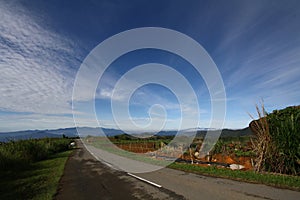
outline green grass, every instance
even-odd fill
[[[2,170],[0,172],[0,199],[37,199],[41,200],[45,199],[52,199],[56,192],[61,175],[62,176],[65,164],[69,156],[72,151],[71,150],[59,153],[50,156],[48,159],[32,163],[27,167],[22,169]]]
[[[198,174],[224,178],[241,181],[255,183],[261,183],[267,185],[283,188],[286,188],[300,191],[300,177],[298,176],[291,176],[278,174],[260,173],[256,173],[253,171],[233,171],[229,169],[222,169],[214,167],[204,167],[188,164],[177,163],[173,163],[167,167],[171,168]]]

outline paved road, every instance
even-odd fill
[[[270,199],[275,200],[279,199],[286,200],[300,199],[300,192],[293,191],[284,189],[280,189],[260,184],[253,184],[241,182],[225,179],[203,176],[184,172],[167,168],[154,172],[143,174],[139,174],[139,176],[152,181],[161,185],[165,188],[172,191],[176,191],[176,193],[182,195],[188,199],[228,199],[232,200],[249,199]]]
[[[124,172],[117,171],[112,169],[98,161],[85,149],[80,141],[77,141],[77,149],[72,154],[66,164],[64,174],[60,182],[59,189],[55,199],[60,200],[66,200],[70,199],[75,200],[92,200],[94,199],[115,200],[147,199],[184,199],[183,196],[178,195],[175,193],[162,188],[158,188],[143,182],[131,176]]]
[[[259,184],[252,184],[235,181],[192,174],[166,168],[154,172],[134,174],[140,177],[162,186],[161,188],[156,187],[139,180],[123,172],[117,171],[109,167],[94,159],[92,155],[78,142],[78,148],[70,158],[67,163],[64,176],[62,178],[59,191],[55,199],[133,199],[221,199],[300,199],[300,192],[275,188]]]

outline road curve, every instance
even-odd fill
[[[118,171],[111,168],[95,159],[86,149],[83,145],[80,140],[76,140],[77,147],[68,160],[65,167],[63,176],[60,181],[58,191],[54,199],[59,200],[73,199],[74,200],[85,200],[87,199],[92,200],[94,199],[115,200],[123,199],[121,200],[148,199],[186,199],[182,196],[178,195],[175,193],[162,188],[157,187],[131,176],[124,172]]]
[[[67,162],[64,175],[61,180],[58,193],[55,199],[146,199],[226,199],[232,200],[237,199],[300,199],[300,192],[293,191],[284,189],[280,189],[260,184],[253,184],[241,182],[218,178],[208,177],[166,168],[153,172],[127,175],[127,173],[118,171],[96,160],[85,148],[79,140],[77,142],[78,147]]]
[[[166,168],[157,171],[143,174],[137,174],[141,177],[154,182],[169,190],[174,191],[178,194],[183,196],[187,199],[195,200],[202,199],[228,199],[232,200],[249,199],[258,199],[287,200],[287,199],[291,200],[295,199],[296,200],[300,199],[300,192],[284,189],[280,189],[260,184],[255,184],[242,182],[219,178],[204,176]]]

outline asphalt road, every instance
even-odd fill
[[[158,171],[153,172],[144,174],[139,174],[139,176],[152,181],[171,191],[176,191],[176,193],[181,195],[188,199],[217,199],[219,200],[224,199],[237,200],[244,199],[242,200],[251,199],[280,199],[285,200],[300,199],[300,192],[293,191],[284,189],[280,189],[260,184],[255,184],[247,183],[225,179],[203,176],[184,172],[167,168],[165,168]]]
[[[164,188],[158,188],[133,177],[124,172],[118,171],[111,168],[95,159],[85,148],[79,140],[77,142],[77,149],[72,154],[66,164],[63,177],[61,178],[57,195],[54,198],[58,200],[87,200],[85,199],[91,200],[96,199],[113,200],[149,199],[185,199],[181,196]]]
[[[254,184],[246,183],[224,179],[203,176],[166,168],[154,172],[134,174],[130,175],[124,172],[117,171],[106,165],[96,160],[84,147],[81,142],[77,141],[78,147],[74,152],[67,162],[64,175],[61,180],[58,193],[55,199],[147,199],[232,199],[300,199],[300,192],[293,191],[284,189],[280,189],[259,184]],[[150,184],[145,182],[149,180]],[[146,180],[140,180],[141,178]]]

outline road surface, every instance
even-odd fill
[[[85,148],[79,139],[77,142],[77,149],[72,154],[66,164],[63,176],[60,181],[58,192],[54,199],[59,200],[66,200],[70,199],[75,200],[89,200],[98,199],[109,200],[120,199],[124,200],[139,199],[185,199],[184,197],[173,192],[169,191],[164,188],[160,188],[144,182],[129,175],[127,173],[118,171],[111,168],[95,159]]]
[[[134,174],[129,174],[118,171],[96,160],[85,148],[80,141],[77,141],[77,148],[69,159],[66,165],[64,175],[61,180],[58,193],[54,199],[146,199],[231,199],[292,199],[300,199],[300,192],[276,188],[259,184],[254,184],[246,183],[224,179],[204,176],[193,174],[167,168],[162,169],[154,172]]]

